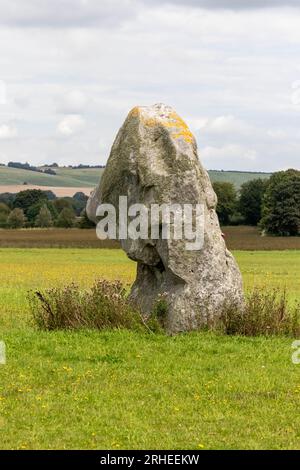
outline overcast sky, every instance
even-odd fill
[[[77,163],[104,164],[117,131],[132,107],[163,102],[174,107],[190,126],[196,136],[201,160],[208,169],[229,169],[271,171],[291,167],[300,169],[300,15],[299,0],[22,0],[0,0],[0,162],[19,161],[41,164],[46,163],[73,164]]]

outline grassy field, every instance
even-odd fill
[[[26,300],[27,290],[63,284],[75,279],[83,287],[89,286],[95,278],[121,279],[125,283],[131,283],[135,275],[135,265],[120,250],[108,249],[1,249],[0,250],[0,339],[5,341],[7,348],[7,364],[0,367],[0,449],[63,448],[126,449],[139,448],[182,449],[239,448],[300,448],[300,420],[298,411],[300,394],[299,367],[291,363],[291,338],[255,338],[224,337],[208,333],[194,333],[173,337],[117,331],[111,332],[84,331],[72,332],[38,332],[31,324]],[[286,286],[291,299],[300,298],[300,251],[247,252],[238,250],[235,254],[242,271],[246,288],[250,288],[253,284],[263,286]]]
[[[79,170],[67,168],[61,168],[55,169],[57,175],[50,175],[32,171],[0,166],[0,185],[23,185],[25,181],[27,184],[43,186],[66,187],[94,187],[99,181],[100,176],[103,170],[101,169],[83,169]]]
[[[209,170],[208,172],[212,182],[218,181],[223,182],[230,182],[234,184],[238,188],[244,183],[253,179],[262,178],[260,179],[265,179],[270,177],[272,173],[265,173],[257,172],[259,173],[251,172],[227,171]]]
[[[60,168],[55,169],[56,175],[50,175],[26,170],[0,166],[0,193],[1,191],[1,186],[5,186],[9,185],[13,186],[18,185],[23,185],[25,181],[29,185],[61,187],[95,187],[98,183],[103,170],[98,168],[92,169],[82,169]],[[210,170],[209,174],[212,181],[228,181],[234,183],[236,187],[240,187],[241,184],[252,179],[259,178],[267,178],[271,175],[267,173],[241,172],[235,171],[224,171]]]

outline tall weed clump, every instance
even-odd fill
[[[62,288],[56,287],[40,291],[29,292],[29,302],[34,321],[38,328],[45,330],[72,329],[85,328],[91,329],[94,328],[101,330],[106,329],[118,329],[122,328],[126,329],[151,331],[158,329],[158,323],[151,318],[149,320],[149,324],[142,316],[139,311],[132,306],[128,301],[126,297],[126,290],[119,281],[113,282],[109,282],[105,280],[100,280],[95,282],[91,289],[82,290],[77,284],[73,283]]]
[[[217,322],[212,329],[219,329],[224,333],[230,335],[257,336],[262,335],[266,336],[273,335],[286,335],[296,337],[300,335],[300,303],[293,303],[289,302],[285,290],[273,289],[255,288],[246,295],[244,309],[239,309],[229,301],[224,303],[221,309]]]
[[[168,308],[168,303],[165,296],[161,296],[153,308],[152,314],[146,317],[128,301],[126,288],[118,281],[112,282],[98,279],[90,289],[82,290],[77,284],[73,283],[65,287],[56,287],[40,291],[34,291],[29,294],[29,301],[34,321],[38,328],[45,330],[72,329],[86,328],[91,329],[128,329],[137,331],[162,332],[165,327],[165,320]],[[232,303],[229,299],[223,303],[218,312],[204,324],[199,314],[199,330],[209,330],[228,335],[257,336],[286,335],[296,337],[300,337],[300,303],[290,303],[285,290],[275,289],[266,289],[262,288],[255,288],[246,295],[243,309]]]

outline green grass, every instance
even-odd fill
[[[75,170],[64,168],[55,169],[57,175],[50,175],[32,171],[0,166],[0,185],[21,185],[25,182],[32,185],[63,187],[95,187],[99,181],[102,169],[89,169]]]
[[[291,352],[290,341],[286,339],[251,339],[223,337],[207,334],[191,334],[173,338],[120,332],[36,333],[29,330],[20,335],[12,334],[6,336],[9,358],[8,365],[1,368],[1,448],[62,448],[71,449],[106,448],[185,449],[213,448],[224,449],[249,448],[300,448],[299,390],[299,368],[291,364],[290,356]]]
[[[69,187],[94,187],[98,184],[100,176],[103,170],[98,168],[92,169],[81,169],[59,168],[55,169],[57,175],[49,175],[36,172],[8,167],[4,167],[0,166],[0,185],[21,185],[25,182],[29,183],[27,184],[46,186]],[[212,181],[225,181],[232,182],[238,188],[243,183],[252,179],[261,178],[268,178],[272,174],[266,173],[245,172],[231,171],[224,171],[210,170],[209,174]]]
[[[267,449],[300,448],[300,423],[299,412],[300,382],[299,377],[300,367],[291,363],[291,338],[254,338],[224,337],[208,333],[193,333],[172,337],[119,331],[107,332],[88,331],[66,332],[39,332],[31,325],[26,300],[27,289],[57,285],[76,280],[83,286],[89,286],[95,277],[118,278],[127,283],[133,282],[135,265],[119,250],[67,249],[0,249],[0,339],[5,341],[7,348],[7,364],[0,367],[0,449],[34,448],[131,449],[135,448],[184,449],[231,449],[244,448]],[[300,298],[300,251],[234,252],[243,273],[246,288],[256,285],[269,287],[286,285],[291,299]]]
[[[218,182],[230,182],[234,184],[237,189],[244,183],[251,180],[260,178],[261,179],[265,179],[270,177],[271,173],[252,172],[228,171],[209,170],[208,172],[212,182],[220,181]]]

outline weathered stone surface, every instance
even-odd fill
[[[243,299],[241,274],[233,257],[226,247],[221,232],[215,209],[217,200],[207,173],[198,160],[196,141],[188,127],[171,107],[162,104],[146,107],[136,107],[131,111],[117,135],[105,170],[99,185],[88,202],[87,211],[90,218],[95,220],[95,213],[99,203],[111,203],[117,208],[119,195],[128,195],[128,204],[143,203],[148,207],[154,203],[177,203],[204,204],[205,219],[204,232],[204,247],[198,251],[186,251],[184,240],[122,240],[121,245],[129,257],[137,262],[137,277],[132,287],[130,297],[146,315],[151,311],[160,294],[166,293],[168,307],[166,326],[169,332],[187,331],[205,323],[218,314],[218,308],[227,299],[242,305]]]

